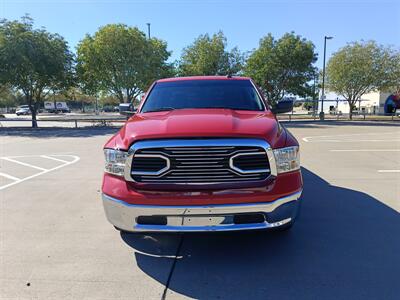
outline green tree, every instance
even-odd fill
[[[317,57],[313,43],[292,32],[286,34],[277,40],[270,34],[260,40],[259,47],[251,53],[247,61],[245,68],[245,75],[250,76],[259,86],[273,105],[280,100],[287,94],[298,95],[304,97],[312,95],[313,90],[312,83],[309,82],[314,79],[315,69],[313,65],[316,61]]]
[[[394,61],[394,57],[391,49],[378,45],[373,41],[368,42],[354,42],[342,48],[332,55],[327,65],[326,72],[327,78],[326,83],[329,90],[345,97],[349,104],[349,118],[352,119],[352,112],[358,100],[365,94],[377,90],[384,90],[390,87],[392,83],[391,71]]]
[[[115,96],[109,95],[104,95],[99,98],[99,102],[103,107],[106,106],[118,106],[119,102],[119,101]]]
[[[169,76],[171,73],[172,67],[166,62],[170,55],[165,42],[155,38],[147,39],[144,33],[135,27],[131,27],[121,24],[109,24],[99,29],[93,36],[87,35],[79,44],[77,48],[77,72],[79,81],[84,92],[91,95],[95,95],[100,91],[113,94],[122,102],[131,102],[148,87],[151,82],[159,78]]]
[[[85,110],[85,106],[95,103],[96,100],[95,97],[84,93],[80,88],[75,86],[71,86],[68,90],[63,90],[62,92],[58,93],[54,93],[48,97],[50,102],[50,100],[55,102],[60,101],[62,101],[67,102],[70,107],[79,107],[84,114]]]
[[[10,85],[0,85],[0,107],[5,108],[15,107],[16,106],[20,104],[21,100],[21,96],[18,92],[13,90]]]
[[[52,90],[61,90],[67,87],[70,82],[70,76],[72,72],[73,62],[73,58],[72,54],[69,50],[66,42],[61,36],[47,32],[45,29],[33,29],[33,20],[26,16],[20,21],[9,21],[4,19],[0,21],[0,84],[7,84],[23,93],[32,113],[32,127],[37,127],[36,115],[40,104],[46,96]]]
[[[205,75],[219,75],[236,74],[241,72],[244,59],[244,57],[236,47],[229,51],[227,49],[227,39],[221,31],[211,37],[207,34],[201,35],[194,41],[194,43],[184,49],[179,62],[178,63],[178,73],[182,76]]]
[[[390,80],[389,87],[388,91],[393,92],[400,94],[400,52],[398,51],[393,53],[391,60],[389,72],[388,71]]]

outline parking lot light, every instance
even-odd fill
[[[325,96],[325,74],[326,56],[326,41],[333,38],[332,36],[325,36],[324,39],[324,46],[323,65],[323,69],[322,84],[321,103],[321,109],[319,117],[320,117],[320,120],[324,120],[324,112],[323,107]]]
[[[148,39],[150,39],[151,38],[150,33],[150,29],[151,23],[146,23],[148,31]]]

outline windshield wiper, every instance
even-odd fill
[[[152,110],[143,111],[146,113],[149,112],[153,112],[168,111],[175,110],[175,108],[171,107],[159,107],[161,108],[156,108]]]

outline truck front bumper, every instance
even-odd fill
[[[121,200],[102,194],[102,198],[105,211],[108,221],[116,227],[125,231],[162,232],[180,232],[225,231],[243,230],[266,229],[282,226],[290,222],[296,217],[299,207],[302,190],[271,202],[234,204],[183,206],[136,205],[127,203]]]

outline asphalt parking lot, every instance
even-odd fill
[[[182,299],[186,298],[209,299],[399,299],[400,237],[400,126],[392,123],[334,122],[318,123],[294,122],[287,125],[301,144],[301,155],[305,188],[301,216],[291,231],[284,233],[265,233],[261,232],[212,234],[156,234],[148,235],[120,234],[106,221],[100,198],[100,189],[103,165],[102,146],[116,129],[65,129],[32,131],[28,129],[3,129],[0,134],[0,299]]]

